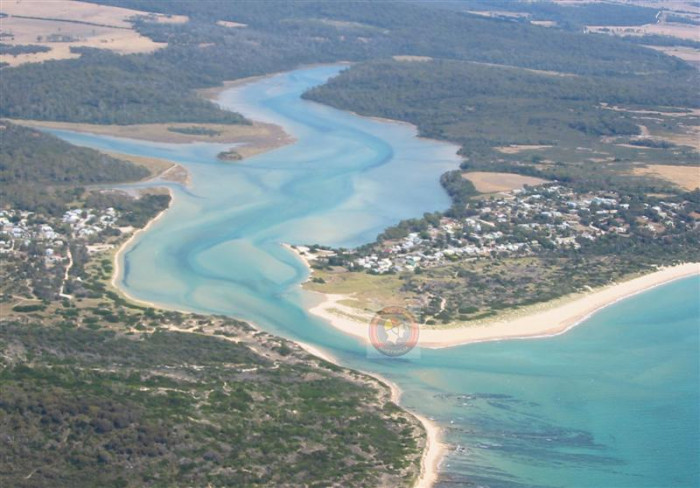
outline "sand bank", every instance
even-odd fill
[[[10,119],[13,123],[38,129],[48,129],[67,130],[95,135],[116,137],[153,142],[179,144],[186,144],[198,142],[230,144],[235,145],[235,151],[245,158],[276,149],[296,141],[278,125],[261,122],[254,122],[250,125],[240,124],[184,123],[161,123],[122,125],[109,125],[18,119]],[[212,135],[177,132],[183,130],[194,128],[210,130]]]
[[[596,312],[612,304],[636,294],[678,279],[700,274],[700,263],[687,263],[681,265],[664,268],[649,274],[583,294],[565,298],[538,310],[471,326],[438,329],[428,328],[421,330],[419,346],[429,348],[441,348],[479,342],[544,337],[561,334],[584,321]],[[309,311],[326,320],[340,331],[368,341],[368,325],[371,318],[369,313],[356,309],[341,302],[352,297],[346,295],[321,295],[324,300]]]

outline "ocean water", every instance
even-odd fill
[[[176,197],[170,210],[126,250],[119,285],[132,297],[176,308],[208,313],[222,313],[249,320],[270,332],[312,344],[336,356],[344,365],[384,375],[403,388],[402,404],[438,421],[452,450],[441,466],[440,486],[541,487],[687,487],[700,485],[700,283],[696,277],[674,282],[609,307],[565,335],[544,339],[495,342],[438,350],[421,350],[420,355],[402,360],[377,359],[357,340],[338,332],[305,311],[314,298],[298,286],[308,276],[304,265],[279,243],[316,243],[350,247],[370,241],[384,228],[403,219],[446,208],[450,201],[438,182],[440,174],[457,167],[456,146],[418,138],[410,126],[366,119],[300,99],[301,93],[338,73],[343,66],[324,66],[292,71],[223,92],[220,103],[253,119],[278,123],[297,139],[297,143],[236,163],[220,163],[215,155],[229,145],[213,144],[160,144],[60,131],[50,131],[74,144],[172,160],[187,166],[193,180],[188,188],[167,182]]]

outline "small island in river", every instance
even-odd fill
[[[234,149],[229,150],[220,152],[217,156],[218,159],[224,161],[239,161],[243,159],[243,156]]]

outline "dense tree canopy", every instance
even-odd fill
[[[675,86],[664,77],[648,78],[643,80],[607,78],[587,76],[565,76],[551,72],[540,72],[512,67],[451,60],[413,62],[384,60],[356,65],[323,85],[310,90],[305,97],[340,108],[364,114],[408,121],[418,126],[424,136],[461,142],[464,154],[473,154],[493,146],[509,144],[555,144],[576,146],[588,138],[639,133],[638,127],[628,113],[604,109],[602,103],[651,107],[668,106],[695,107],[700,103],[693,85]]]
[[[189,16],[191,21],[181,24],[172,24],[137,21],[136,26],[141,33],[159,42],[168,42],[168,47],[152,54],[123,56],[85,49],[80,59],[57,61],[3,69],[0,79],[0,116],[51,120],[127,124],[142,122],[243,122],[240,116],[222,111],[212,104],[196,97],[192,89],[216,85],[226,80],[290,69],[301,64],[345,60],[359,61],[402,54],[503,64],[577,74],[642,79],[653,73],[675,73],[668,83],[678,87],[692,69],[682,61],[628,42],[606,36],[546,29],[524,23],[485,18],[416,3],[370,2],[289,2],[276,0],[261,2],[216,0],[193,2],[149,0],[103,0],[99,3]],[[229,28],[215,24],[220,20],[243,22],[247,27]]]
[[[142,167],[106,155],[92,149],[78,147],[65,142],[51,135],[4,121],[0,121],[0,139],[2,143],[0,154],[0,191],[2,195],[2,205],[15,208],[55,214],[64,211],[66,204],[82,193],[81,185],[133,181],[149,176],[149,171]]]

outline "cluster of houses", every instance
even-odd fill
[[[62,217],[62,221],[70,226],[73,233],[76,237],[86,238],[90,236],[96,235],[106,229],[114,226],[118,218],[115,208],[109,207],[101,213],[93,210],[85,209],[75,209],[67,211]]]
[[[34,212],[15,210],[0,210],[0,254],[20,253],[22,249],[34,243],[42,246],[46,264],[50,265],[64,261],[66,257],[68,237],[89,238],[98,234],[107,228],[114,227],[119,216],[116,210],[110,207],[103,211],[88,209],[76,209],[67,211],[60,220],[53,223],[33,221]]]
[[[470,202],[466,210],[468,217],[458,219],[442,217],[439,224],[421,232],[414,232],[399,240],[382,242],[361,256],[351,257],[350,268],[377,273],[397,272],[435,266],[453,261],[483,257],[524,256],[533,254],[543,249],[567,248],[578,249],[585,241],[593,241],[609,233],[630,235],[631,227],[644,229],[653,234],[662,234],[680,224],[677,213],[682,204],[661,202],[657,205],[642,204],[641,208],[630,213],[630,203],[613,192],[582,194],[564,186],[551,184],[518,190],[509,193]]]
[[[33,212],[14,210],[0,210],[0,254],[9,254],[20,253],[22,249],[34,243],[38,243],[42,245],[46,264],[51,265],[63,261],[64,257],[62,252],[65,247],[65,237],[52,226],[46,223],[33,223],[31,219]]]

